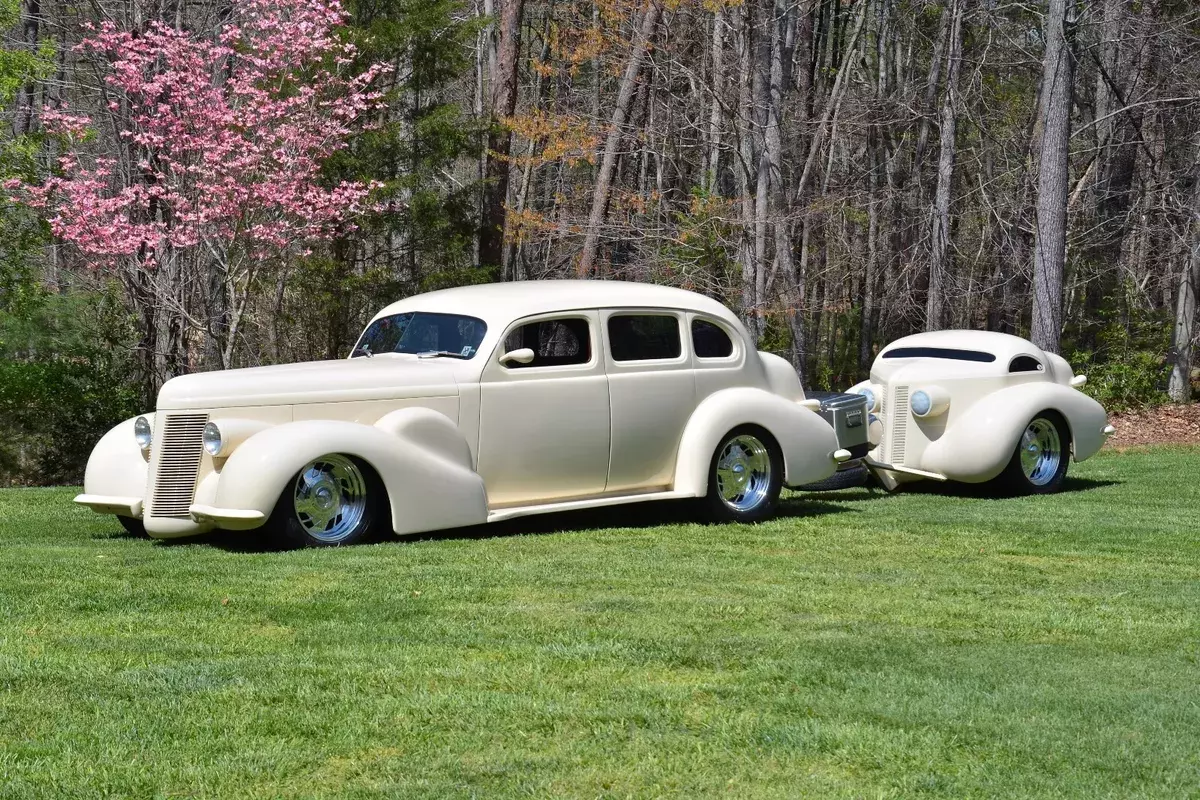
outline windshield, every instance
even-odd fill
[[[384,353],[433,353],[470,360],[475,355],[486,332],[486,324],[480,319],[461,315],[419,312],[408,312],[380,318],[370,324],[356,345],[351,357],[369,356]]]

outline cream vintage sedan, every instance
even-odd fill
[[[900,338],[883,349],[873,363],[869,379],[849,389],[868,398],[870,452],[864,464],[887,489],[921,479],[975,483],[993,482],[1006,493],[1049,493],[1061,488],[1070,459],[1081,461],[1096,453],[1113,430],[1101,405],[1077,389],[1087,378],[1075,375],[1067,361],[1057,354],[1045,352],[1023,338],[999,333],[952,329]]]
[[[546,281],[464,287],[415,296],[390,305],[371,321],[348,359],[185,375],[164,384],[154,413],[123,422],[103,437],[91,454],[79,503],[157,538],[188,536],[213,529],[263,529],[281,543],[300,546],[349,545],[380,531],[410,534],[489,522],[530,514],[672,498],[698,498],[713,518],[752,522],[773,513],[782,487],[806,484],[832,475],[840,462],[866,454],[866,404],[823,414],[819,401],[807,400],[794,369],[783,358],[755,351],[746,329],[726,307],[698,294],[660,286],[604,281]]]

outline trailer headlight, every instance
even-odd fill
[[[948,409],[950,404],[950,394],[942,388],[937,386],[928,386],[913,392],[910,397],[910,408],[913,416],[921,419],[940,415]]]
[[[926,416],[932,409],[933,403],[928,393],[922,390],[918,390],[911,395],[911,406],[913,413],[920,417]]]
[[[144,417],[138,417],[134,423],[134,436],[136,444],[143,450],[148,450],[152,442],[152,427],[149,421]]]
[[[865,385],[855,391],[866,398],[867,408],[868,413],[879,411],[879,401],[881,394],[878,388],[873,385]]]
[[[212,456],[216,456],[221,452],[223,445],[222,434],[220,428],[213,422],[208,422],[205,426],[203,432],[203,444],[205,451]]]

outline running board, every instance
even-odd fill
[[[523,516],[589,509],[639,502],[693,498],[694,495],[682,492],[669,491],[625,495],[605,496],[532,505],[500,508],[488,513],[487,522],[496,522]]]

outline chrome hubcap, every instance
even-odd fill
[[[1037,418],[1030,423],[1023,434],[1020,445],[1020,457],[1022,469],[1027,479],[1035,486],[1042,486],[1050,482],[1057,473],[1062,459],[1061,440],[1056,426],[1051,422],[1042,418]]]
[[[311,537],[324,542],[337,542],[343,540],[359,527],[366,510],[367,492],[365,477],[352,460],[340,455],[326,455],[308,464],[295,481],[293,504],[296,518]]]
[[[767,499],[771,482],[771,460],[766,446],[756,437],[749,435],[740,435],[728,441],[721,451],[716,463],[716,480],[718,493],[723,503],[729,508],[739,512],[745,512],[754,509]]]

